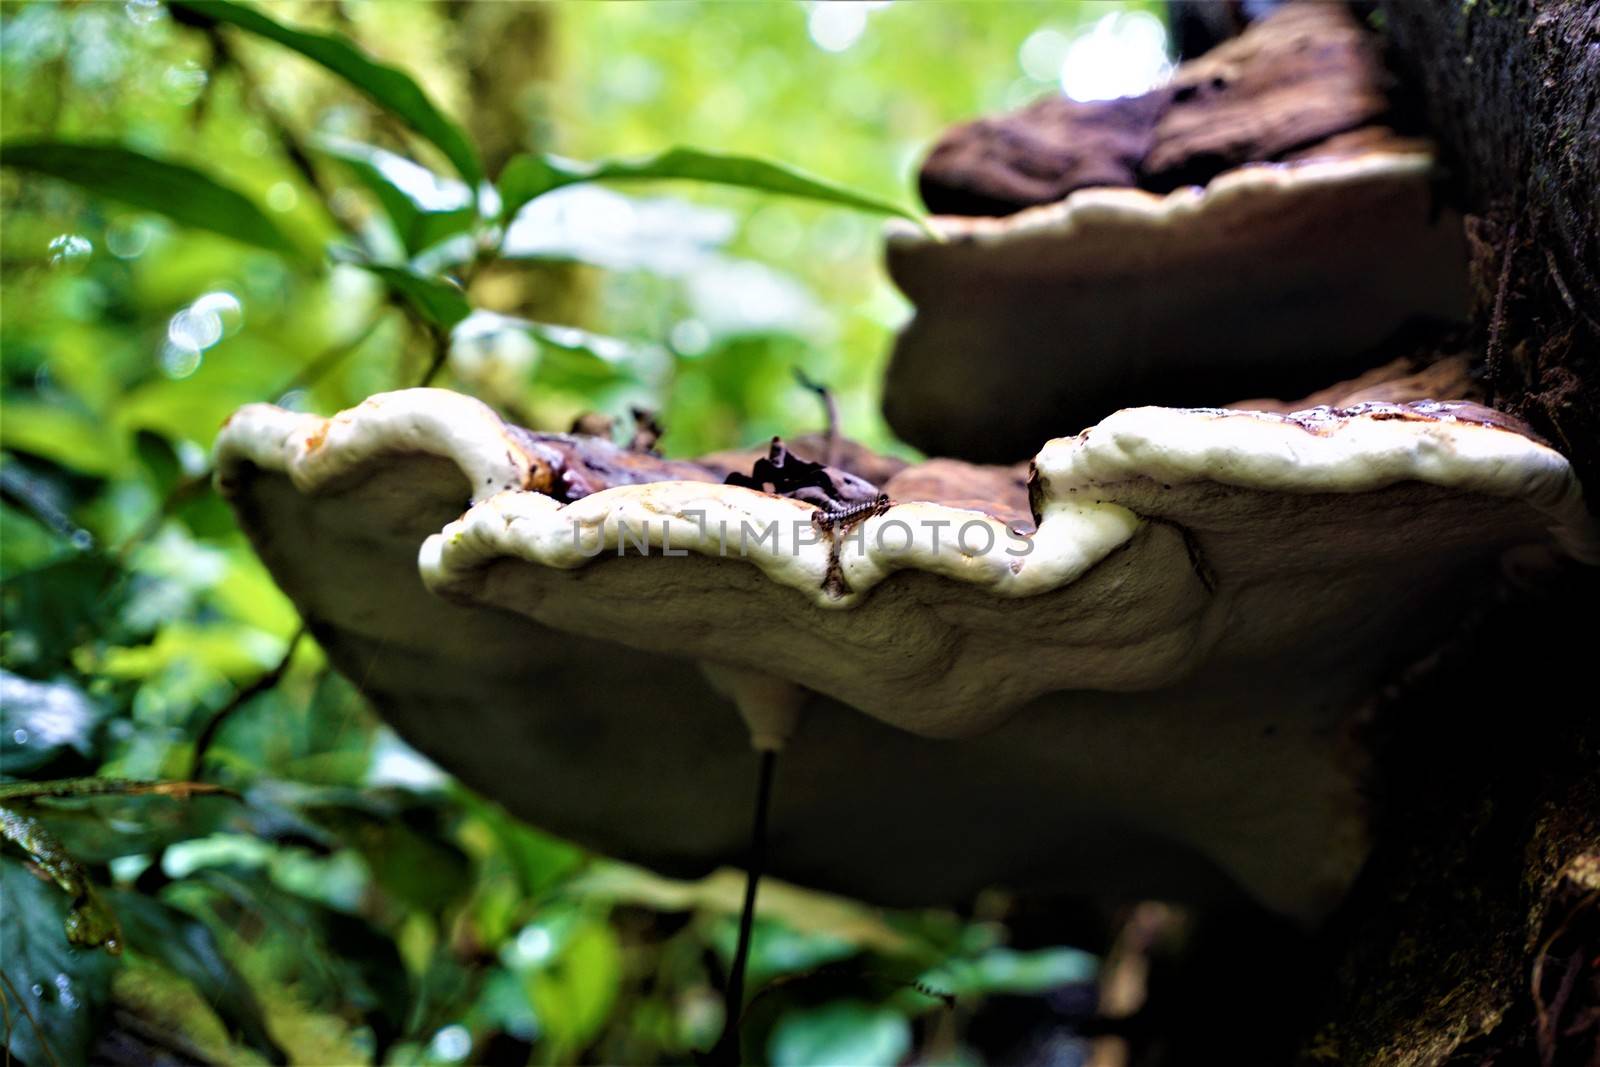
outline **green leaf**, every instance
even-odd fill
[[[75,551],[57,532],[34,517],[0,498],[0,583],[4,583],[14,575],[43,565]]]
[[[50,471],[47,464],[31,464],[8,452],[0,451],[0,517],[28,517],[24,523],[3,522],[8,529],[0,537],[0,578],[71,551],[84,551],[93,547],[95,540],[91,532],[79,526],[71,514],[80,499],[67,472]],[[19,544],[11,544],[7,538],[18,536]]]
[[[427,323],[447,333],[472,313],[472,309],[461,286],[444,276],[429,274],[408,265],[375,262],[361,251],[347,246],[336,246],[329,251],[333,259],[372,273],[383,281],[392,294],[400,298]]]
[[[992,993],[1039,994],[1064,985],[1091,982],[1098,971],[1098,960],[1092,955],[1072,948],[1057,948],[1026,952],[1005,948],[994,948],[973,959],[951,960],[921,976],[920,983],[938,991],[958,995]]]
[[[336,138],[321,138],[315,144],[321,152],[346,164],[357,178],[378,200],[407,253],[413,255],[449,237],[468,232],[477,218],[471,191],[458,182],[448,181],[410,160],[372,145]],[[458,201],[455,207],[436,206]]]
[[[772,1032],[768,1046],[768,1061],[779,1067],[879,1067],[900,1062],[910,1050],[911,1034],[907,1020],[891,1010],[854,1001],[842,1001],[811,1010],[795,1012],[785,1015]]]
[[[355,261],[355,265],[376,275],[396,294],[403,298],[425,321],[447,332],[469,316],[472,309],[463,292],[459,287],[442,278],[427,276],[408,267]]]
[[[402,813],[399,817],[376,817],[352,808],[331,807],[313,812],[313,817],[362,854],[378,883],[398,900],[423,912],[438,912],[472,889],[472,869],[468,857],[442,836],[440,828],[426,826],[430,812],[421,808]]]
[[[185,225],[214,232],[294,258],[305,259],[305,254],[251,199],[186,165],[155,158],[111,142],[25,141],[0,145],[0,165],[41,174],[76,184],[88,191],[141,208],[159,212]]]
[[[540,1022],[528,997],[524,981],[521,976],[499,967],[490,969],[473,1006],[473,1011],[492,1021],[497,1027],[513,1036],[531,1038],[538,1034]]]
[[[513,818],[496,805],[462,789],[457,789],[458,801],[464,810],[484,822],[490,830],[499,849],[504,853],[524,891],[534,898],[548,891],[583,865],[586,856],[577,847],[539,832]]]
[[[41,1067],[89,1062],[89,1053],[108,999],[110,979],[119,962],[102,951],[71,947],[62,931],[68,915],[69,900],[54,887],[33,875],[23,864],[8,856],[0,859],[0,973],[4,979],[0,986],[11,1028],[5,1044],[14,1059]]]
[[[756,158],[678,147],[644,158],[582,162],[553,155],[521,154],[509,161],[499,179],[503,221],[511,219],[527,202],[560,187],[581,182],[609,180],[681,179],[740,187],[839,205],[873,213],[900,216],[927,227],[922,217],[911,209],[857,192],[782,164]]]
[[[758,919],[754,928],[748,960],[747,985],[757,990],[779,976],[810,972],[856,955],[857,947],[846,940],[816,931],[798,931],[781,922]],[[732,914],[719,917],[706,939],[723,960],[725,966],[730,965],[737,943],[738,917]]]
[[[212,749],[252,779],[262,776],[291,780],[303,786],[356,786],[366,781],[372,760],[373,739],[369,730],[356,728],[370,717],[359,691],[341,676],[327,670],[319,675],[309,703],[299,696],[289,700],[279,688],[246,702],[223,726]],[[384,821],[399,815],[388,806],[372,807],[370,812]],[[330,802],[342,807],[343,799]]]
[[[541,346],[589,359],[612,368],[625,367],[642,359],[665,356],[661,349],[636,345],[620,339],[569,326],[516,319],[514,325],[526,332],[539,342]]]
[[[794,937],[816,938],[818,943],[801,951],[819,951],[836,959],[841,954],[832,947],[842,944],[890,956],[941,959],[948,955],[897,928],[905,917],[848,899],[771,880],[762,885],[758,908],[758,930],[752,952],[766,941],[777,969],[814,966],[825,959],[785,962],[779,957],[790,949],[781,942]],[[696,881],[674,880],[628,864],[607,860],[595,862],[564,889],[572,897],[637,905],[663,912],[697,909],[727,918],[711,931],[712,944],[727,958],[731,958],[745,889],[745,874],[727,867]],[[911,912],[907,914],[918,919],[925,913]]]
[[[394,942],[363,918],[337,911],[289,892],[247,870],[228,866],[204,868],[179,884],[187,888],[202,884],[220,892],[268,929],[293,932],[303,967],[299,973],[301,987],[310,1000],[347,1004],[361,1012],[367,1025],[373,1028],[380,1048],[397,1036],[407,1016],[413,993],[408,970]]]
[[[8,664],[26,667],[30,674],[47,675],[71,669],[72,651],[82,643],[117,630],[116,619],[126,592],[115,560],[99,553],[82,553],[54,561],[36,569],[9,576],[0,590],[0,613],[6,618]]]
[[[127,945],[135,951],[159,961],[194,984],[221,1018],[238,1032],[247,1043],[277,1064],[288,1060],[266,1027],[262,1008],[251,986],[227,959],[213,934],[203,923],[167,904],[135,892],[113,891],[107,894],[121,921]]]
[[[110,478],[118,474],[124,461],[122,442],[92,413],[67,403],[55,403],[28,396],[6,396],[5,417],[0,420],[0,444],[6,449],[40,457],[74,472],[95,477]]]
[[[414,80],[402,70],[373,60],[344,36],[294,29],[273,19],[256,8],[224,0],[169,0],[169,5],[180,19],[201,25],[228,24],[291,49],[345,80],[439,149],[474,189],[483,179],[482,167],[476,152],[463,130],[440,112]]]
[[[184,476],[183,465],[173,446],[165,437],[150,430],[141,428],[135,433],[135,451],[141,464],[150,476],[156,493],[164,497],[175,487]]]
[[[586,922],[572,934],[553,961],[527,979],[529,997],[549,1037],[568,1059],[592,1041],[608,1018],[620,988],[622,973],[622,953],[612,928],[602,922]]]

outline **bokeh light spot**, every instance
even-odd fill
[[[273,210],[279,212],[287,212],[293,210],[298,202],[298,195],[292,184],[286,181],[279,181],[269,188],[266,197],[267,205]]]
[[[1051,27],[1043,27],[1029,35],[1020,47],[1018,53],[1018,62],[1028,77],[1040,82],[1056,82],[1060,77],[1065,59],[1072,42],[1072,37],[1058,29]]]
[[[472,1047],[472,1036],[465,1026],[458,1024],[452,1024],[439,1029],[430,1044],[429,1051],[432,1056],[447,1062],[460,1062],[470,1054]]]
[[[186,105],[195,101],[203,91],[209,79],[208,72],[195,61],[186,61],[168,68],[162,75],[162,88],[175,103]]]
[[[822,0],[814,5],[808,18],[808,33],[815,44],[824,50],[835,53],[845,51],[857,41],[865,30],[868,12],[866,5],[846,0]]]

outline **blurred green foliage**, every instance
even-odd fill
[[[1018,62],[1025,41],[1081,33],[1106,7],[1068,2],[821,5],[662,2],[636,5],[376,2],[38,2],[2,7],[0,418],[0,771],[8,784],[107,778],[216,781],[238,796],[84,795],[4,799],[12,833],[0,864],[0,970],[8,1051],[27,1064],[80,1063],[107,1031],[113,1002],[192,1057],[223,1062],[677,1062],[712,1043],[720,1025],[719,987],[734,941],[740,883],[732,873],[685,885],[594,857],[521,824],[459,786],[391,734],[326,662],[210,490],[208,448],[223,418],[253,400],[327,412],[426,378],[480,395],[522,421],[561,429],[580,411],[658,410],[668,452],[684,455],[814,428],[821,414],[793,367],[833,387],[849,435],[891,449],[875,394],[890,334],[907,312],[878,267],[879,208],[909,207],[917,155],[946,125],[1050,90]],[[1092,980],[1093,960],[1070,950],[1010,951],[1003,926],[930,912],[896,914],[769,884],[756,928],[746,1050],[785,1064],[973,1061],[954,1024],[990,994],[1034,992]],[[73,897],[40,876],[47,848],[58,848],[120,926],[121,955],[69,943]]]

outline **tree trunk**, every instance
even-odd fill
[[[1351,1064],[1600,1064],[1600,721],[1592,661],[1599,647],[1593,613],[1600,583],[1593,569],[1539,564],[1521,573],[1521,590],[1496,596],[1457,642],[1390,695],[1373,719],[1382,770],[1377,851],[1325,940],[1332,976],[1320,1027],[1302,1045],[1301,1062]],[[1381,8],[1402,69],[1422,98],[1452,173],[1448,194],[1472,214],[1475,339],[1497,407],[1521,415],[1574,461],[1594,503],[1600,493],[1600,4],[1538,0],[1385,0]]]
[[[1592,497],[1600,483],[1600,168],[1600,5],[1588,0],[1388,0],[1382,7],[1402,70],[1414,80],[1452,169],[1456,196],[1481,218],[1476,265],[1479,283],[1477,321],[1497,404],[1521,415],[1572,457]]]

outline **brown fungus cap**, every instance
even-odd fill
[[[1285,4],[1207,54],[1181,66],[1165,89],[1171,101],[1153,128],[1151,150],[1141,162],[1139,185],[1158,192],[1208,181],[1225,170],[1248,163],[1277,160],[1386,119],[1392,108],[1386,92],[1390,79],[1383,66],[1376,37],[1359,24],[1344,3],[1302,2]]]
[[[1424,647],[1509,546],[1554,543],[1590,557],[1597,551],[1570,467],[1543,443],[1452,406],[1378,405],[1295,414],[1156,409],[1119,412],[1081,436],[1050,441],[1032,462],[1031,534],[1003,526],[1023,507],[1017,473],[943,461],[903,469],[884,484],[894,503],[843,529],[816,522],[825,509],[662,465],[656,481],[642,459],[619,483],[567,501],[549,493],[562,469],[478,402],[436,389],[380,395],[330,421],[257,404],[236,414],[218,439],[219,481],[260,554],[331,657],[406,738],[469,783],[545,829],[676,874],[703,873],[742,854],[751,771],[746,728],[696,665],[714,664],[722,691],[760,677],[799,710],[772,816],[773,866],[779,877],[889,903],[956,903],[984,886],[1209,900],[1241,893],[1308,920],[1335,901],[1364,855],[1360,752],[1344,732],[1396,658]],[[779,522],[777,537],[723,556],[716,530]],[[964,543],[947,524],[943,550],[932,544],[928,522],[973,524]]]
[[[1163,193],[1184,184],[1203,184],[1225,170],[1248,163],[1276,161],[1313,153],[1320,156],[1351,154],[1390,117],[1389,82],[1374,35],[1362,28],[1342,3],[1285,3],[1240,36],[1179,67],[1168,84],[1138,96],[1080,103],[1059,95],[1045,97],[1014,112],[965,123],[947,132],[932,149],[919,174],[919,190],[930,213],[954,215],[1003,215],[1059,200],[1079,189],[1100,186],[1139,187]]]
[[[965,124],[946,134],[932,151],[919,172],[919,190],[925,206],[934,214],[1002,216],[1030,206],[1054,202],[1083,187],[1137,185],[1141,165],[1152,148],[1156,123],[1166,109],[1169,93],[1161,91],[1140,96],[1084,104],[1059,95],[1043,98],[1014,113]]]

